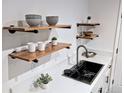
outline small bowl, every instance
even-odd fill
[[[46,22],[49,24],[47,25],[54,26],[57,24],[59,17],[57,16],[47,16],[46,18]]]
[[[32,27],[33,26],[39,26],[41,24],[42,20],[41,19],[41,15],[31,14],[27,14],[26,16],[25,14],[25,18],[28,25]]]

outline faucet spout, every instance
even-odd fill
[[[77,48],[77,68],[79,65],[78,61],[79,63],[79,57],[78,59],[79,54],[79,50],[82,46],[84,48],[86,52],[85,55],[88,59],[88,52],[87,48],[83,45],[79,45]]]

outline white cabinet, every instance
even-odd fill
[[[103,92],[101,93],[108,93],[109,89],[110,77],[110,68],[108,68],[104,74],[103,79],[103,83],[102,88],[103,86]]]
[[[92,90],[92,92],[90,93],[104,93],[102,92],[103,90],[103,77],[101,77],[98,81],[97,83]]]
[[[101,76],[96,84],[92,90],[92,92],[90,93],[108,93],[109,86],[110,80],[110,65],[109,65]]]
[[[122,93],[122,30],[121,30],[119,43],[118,48],[118,52],[116,60],[116,62],[115,66],[116,64],[115,68],[113,80],[114,80],[114,84],[112,86],[112,92],[110,93]]]

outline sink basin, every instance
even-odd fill
[[[66,69],[64,70],[64,74],[63,75],[65,76],[73,79],[76,80],[83,82],[87,84],[92,84],[92,83],[102,68],[103,66],[104,65],[92,62],[81,60],[83,61],[79,61],[81,62],[77,65],[79,66],[75,65],[71,68],[70,69]]]

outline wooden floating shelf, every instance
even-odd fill
[[[16,31],[25,32],[31,32],[38,33],[38,30],[50,30],[56,28],[61,28],[70,29],[71,27],[71,25],[57,25],[53,26],[47,26],[33,27],[3,27],[3,29],[5,29],[9,30],[10,33],[15,33]]]
[[[45,51],[38,51],[31,53],[27,51],[29,50],[20,51],[22,52],[17,52],[9,54],[9,56],[13,58],[17,58],[25,61],[32,62],[30,61],[38,62],[38,59],[42,57],[46,56],[50,54],[60,50],[64,48],[70,48],[71,44],[65,43],[59,43],[55,46],[48,47]]]
[[[94,38],[99,37],[97,34],[94,34],[90,36],[76,36],[77,40],[78,38],[85,39],[89,39],[93,40]]]
[[[100,23],[77,23],[77,26],[96,26],[100,25]]]

